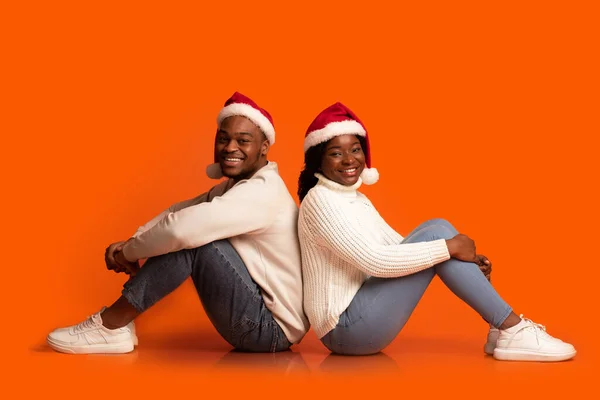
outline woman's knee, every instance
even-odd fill
[[[445,227],[446,228],[453,232],[458,233],[454,226],[447,220],[442,218],[435,218],[426,222],[428,225]]]
[[[432,224],[418,230],[407,238],[406,242],[411,243],[427,241],[431,241],[440,239],[444,239],[448,240],[455,236],[456,236],[457,232],[453,227],[444,225],[434,225]]]

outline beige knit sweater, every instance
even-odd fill
[[[138,229],[133,238],[123,249],[124,256],[131,261],[202,246],[216,240],[228,239],[243,260],[253,280],[260,286],[265,303],[291,343],[298,343],[309,329],[308,321],[303,311],[302,296],[301,260],[297,232],[298,208],[280,176],[276,163],[270,162],[248,179],[234,184],[232,180],[225,180],[208,191],[195,198],[175,204]]]
[[[420,243],[402,244],[403,237],[392,229],[383,219],[365,196],[357,191],[361,184],[361,179],[354,186],[344,186],[329,180],[320,174],[316,174],[318,181],[317,185],[309,191],[300,206],[298,228],[302,257],[304,296],[304,309],[313,328],[318,337],[322,338],[337,325],[341,313],[346,309],[361,286],[369,276],[388,278],[405,276],[431,267],[450,258],[445,240],[438,240]]]

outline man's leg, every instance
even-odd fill
[[[227,240],[220,240],[195,249],[183,250],[155,257],[149,258],[139,272],[126,283],[121,296],[113,305],[76,326],[75,335],[65,335],[65,328],[55,331],[49,335],[48,341],[52,347],[60,351],[81,353],[98,352],[124,352],[133,350],[129,324],[132,320],[178,287],[191,275],[207,313],[220,334],[234,347],[241,350],[261,352],[279,351],[287,349],[291,345],[265,305],[259,287],[252,280],[240,257]],[[104,341],[116,343],[89,348],[86,344],[90,335]],[[76,345],[75,351],[69,351]]]
[[[103,316],[108,313],[109,323],[113,321],[113,306],[115,313],[114,320],[118,322],[117,326],[124,326],[133,318],[173,291],[191,275],[202,303],[209,318],[222,337],[238,350],[269,352],[287,349],[290,345],[283,332],[264,303],[260,288],[252,279],[246,267],[238,254],[228,240],[220,240],[195,249],[184,250],[149,259],[134,278],[125,284],[122,298],[104,312]]]
[[[291,344],[265,304],[260,288],[252,279],[242,260],[228,240],[220,240],[204,246],[196,256],[193,262],[194,266],[192,274],[192,278],[207,315],[221,336],[238,350],[254,352],[275,352],[289,349]]]

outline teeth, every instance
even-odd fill
[[[230,161],[234,162],[241,161],[243,160],[240,158],[225,158],[226,161]]]
[[[353,172],[357,169],[356,168],[352,168],[352,169],[343,170],[343,172]]]

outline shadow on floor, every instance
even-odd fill
[[[310,370],[308,366],[300,353],[290,350],[274,353],[248,353],[231,350],[222,357],[214,364],[214,368],[220,370],[254,370],[258,369],[265,372],[286,375],[293,373],[296,376],[303,374],[310,374]]]
[[[347,356],[332,354],[328,355],[321,363],[319,367],[319,372],[327,374],[374,374],[391,373],[398,374],[400,368],[394,359],[385,353],[379,353],[374,355],[362,356]]]

